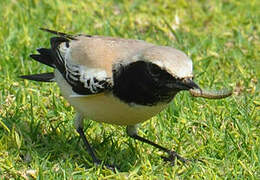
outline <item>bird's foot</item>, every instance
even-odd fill
[[[102,166],[102,169],[104,167],[114,172],[117,172],[115,171],[120,169],[114,165],[111,165],[103,163],[101,160],[98,160],[93,163],[97,166]]]
[[[164,161],[169,162],[174,166],[176,161],[177,160],[182,161],[180,162],[185,163],[189,161],[189,160],[184,158],[179,155],[174,151],[169,151],[168,153],[168,157],[162,156],[161,156]]]

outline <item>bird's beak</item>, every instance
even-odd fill
[[[190,78],[184,78],[182,79],[176,79],[171,85],[173,89],[182,90],[198,89],[201,90],[201,88]]]

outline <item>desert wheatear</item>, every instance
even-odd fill
[[[56,82],[60,88],[62,95],[67,99],[77,112],[75,119],[75,126],[82,139],[87,150],[95,163],[100,164],[101,162],[96,156],[85,136],[83,130],[83,118],[86,117],[99,122],[121,125],[125,125],[129,136],[151,145],[167,153],[170,156],[163,159],[174,162],[176,158],[184,162],[187,161],[178,155],[175,151],[169,150],[142,137],[137,134],[137,124],[147,120],[154,116],[167,107],[177,93],[183,90],[189,90],[198,96],[203,93],[198,85],[193,81],[192,66],[192,61],[186,54],[174,48],[165,46],[159,46],[140,40],[125,39],[119,38],[90,35],[70,35],[63,33],[46,29],[41,29],[57,35],[50,40],[51,48],[41,48],[37,50],[40,54],[32,54],[30,57],[39,62],[54,68],[54,72],[49,73],[21,76],[26,79],[47,82]]]

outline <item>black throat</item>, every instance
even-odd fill
[[[114,83],[113,90],[113,94],[121,100],[127,103],[134,103],[134,104],[150,106],[155,105],[160,102],[164,102],[166,103],[170,102],[178,91],[174,91],[165,85],[172,77],[167,73],[159,69],[159,67],[151,63],[142,61],[137,61],[139,62],[134,62],[127,65],[126,66],[120,65],[116,68],[113,69],[113,79]],[[152,70],[155,74],[151,73]]]

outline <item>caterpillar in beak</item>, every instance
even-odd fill
[[[227,89],[217,90],[206,90],[195,88],[197,89],[190,89],[189,91],[192,96],[196,97],[200,97],[210,99],[220,99],[228,97],[232,95],[232,90]]]

